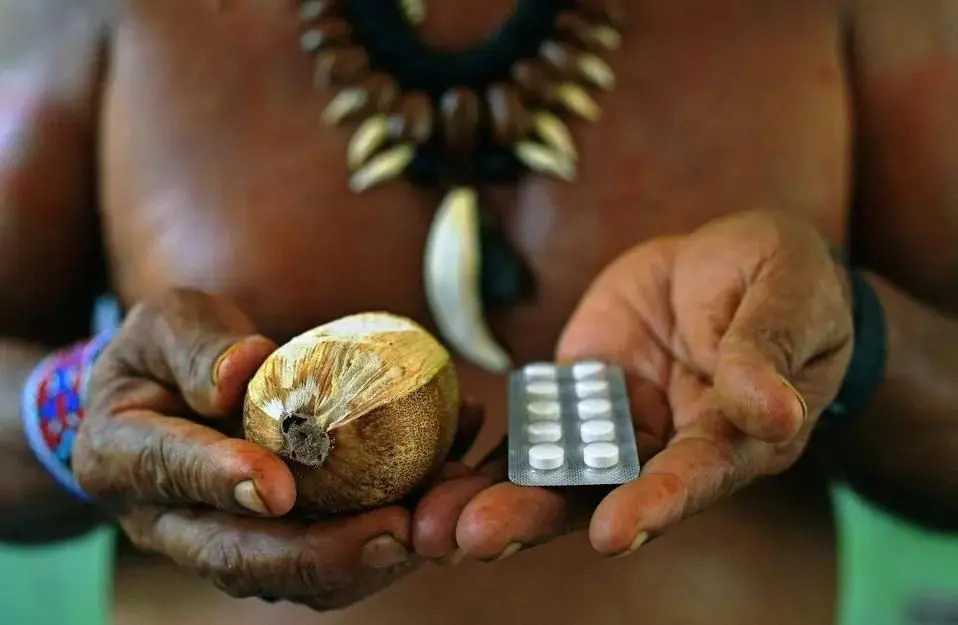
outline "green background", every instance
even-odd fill
[[[958,537],[943,536],[924,531],[878,511],[844,488],[835,488],[834,495],[839,522],[840,566],[840,600],[837,623],[841,625],[906,625],[905,614],[909,605],[919,597],[934,595],[950,596],[958,604]],[[50,547],[27,549],[0,547],[0,623],[12,625],[108,625],[111,621],[113,538],[109,530],[101,530],[80,540]]]

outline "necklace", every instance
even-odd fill
[[[485,310],[513,304],[535,293],[534,278],[489,216],[480,209],[479,186],[514,182],[527,170],[571,182],[575,177],[578,157],[575,142],[562,116],[571,115],[590,121],[598,120],[602,111],[591,95],[592,89],[612,90],[616,76],[601,55],[619,48],[624,17],[622,3],[616,0],[518,0],[512,15],[486,42],[462,52],[442,52],[427,47],[414,32],[425,16],[424,0],[307,0],[300,3],[301,47],[315,58],[317,86],[337,90],[321,115],[328,125],[356,124],[345,157],[352,173],[348,186],[358,193],[404,176],[414,183],[448,189],[433,218],[424,252],[424,283],[429,306],[441,335],[458,353],[487,370],[501,372],[512,366],[509,354],[492,335],[485,320]]]

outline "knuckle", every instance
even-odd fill
[[[651,472],[651,475],[655,475],[660,491],[670,497],[677,497],[682,503],[681,507],[687,517],[698,513],[697,498],[693,488],[687,481],[678,475],[670,471]]]
[[[267,594],[266,589],[259,581],[254,573],[255,569],[249,566],[243,550],[237,539],[230,535],[221,534],[203,542],[195,556],[195,568],[198,574],[224,592],[234,597],[242,598]]]
[[[655,473],[657,479],[660,481],[662,490],[669,494],[682,493],[687,491],[687,486],[684,480],[674,473],[668,472],[661,473]]]
[[[708,449],[716,469],[712,475],[712,479],[708,480],[709,486],[705,500],[709,503],[723,499],[731,495],[744,485],[745,475],[750,464],[750,460],[738,444],[722,444],[710,438],[704,438],[700,440]]]
[[[334,582],[330,571],[323,570],[322,566],[317,565],[316,553],[311,549],[303,549],[297,553],[292,563],[294,573],[299,585],[310,590],[310,596],[315,600],[326,603],[327,599],[336,595],[340,585]]]
[[[150,437],[139,451],[133,463],[133,483],[137,494],[142,495],[147,492],[151,492],[155,498],[161,501],[170,501],[179,499],[183,494],[180,486],[174,478],[172,470],[176,461],[176,443],[169,433],[156,433]]]
[[[332,611],[344,609],[370,595],[384,584],[377,584],[371,573],[354,570],[344,570],[328,563],[328,557],[315,549],[306,548],[297,552],[292,563],[297,586],[308,590],[307,605],[317,611]]]

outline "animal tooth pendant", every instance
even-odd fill
[[[385,115],[376,115],[365,120],[354,133],[349,143],[347,154],[347,163],[350,169],[354,171],[364,165],[369,159],[374,154],[384,145],[388,137],[389,120]]]
[[[482,44],[474,62],[458,63],[417,39],[427,19],[427,0],[389,0],[389,7],[359,0],[299,0],[300,46],[313,60],[315,87],[335,90],[320,113],[324,125],[355,124],[345,154],[350,189],[358,194],[407,176],[412,185],[452,184],[434,215],[423,253],[425,293],[439,336],[463,357],[490,372],[505,372],[511,365],[509,353],[499,344],[487,324],[486,313],[535,295],[536,283],[529,266],[513,247],[494,214],[480,211],[478,190],[465,184],[507,183],[528,172],[564,181],[575,181],[581,161],[570,118],[595,123],[603,117],[601,96],[616,87],[617,77],[607,53],[622,48],[622,31],[628,25],[625,0],[515,0],[516,7],[498,34]],[[387,37],[389,31],[403,31],[400,37]],[[484,59],[493,64],[486,68],[479,67]]]
[[[414,146],[407,144],[401,144],[379,153],[354,173],[350,179],[350,188],[355,192],[361,192],[388,181],[393,180],[402,175],[406,168],[416,155]]]
[[[601,116],[602,112],[600,107],[586,90],[579,85],[573,82],[566,82],[555,86],[555,96],[558,102],[568,111],[587,121],[594,122],[598,120]]]
[[[605,60],[594,54],[582,54],[578,60],[578,66],[582,75],[588,82],[597,87],[607,91],[613,89],[616,83],[615,73]]]
[[[364,90],[355,87],[345,89],[341,91],[329,101],[322,114],[322,118],[325,123],[331,126],[336,126],[349,117],[356,114],[366,105],[368,96]]]
[[[555,115],[546,111],[537,111],[532,116],[532,125],[538,135],[545,144],[574,161],[578,158],[575,142],[570,131],[565,123]]]
[[[602,47],[609,51],[613,51],[618,50],[621,46],[621,34],[613,27],[606,25],[595,25],[591,34]]]
[[[551,175],[565,181],[573,181],[576,174],[575,162],[566,154],[539,143],[527,140],[518,143],[515,148],[515,156],[531,170],[540,173]]]
[[[475,189],[468,187],[457,187],[448,192],[435,214],[427,239],[424,258],[424,275],[425,289],[431,312],[441,334],[455,350],[480,367],[493,372],[506,372],[511,365],[509,354],[499,345],[489,329],[484,317],[481,293],[481,249],[478,195]]]

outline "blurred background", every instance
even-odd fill
[[[242,601],[242,609],[237,609],[236,601],[211,588],[201,596],[191,593],[189,602],[177,603],[175,598],[184,596],[176,584],[193,587],[185,574],[180,577],[164,576],[162,586],[141,583],[137,575],[153,575],[156,568],[138,567],[135,560],[124,562],[123,579],[117,583],[113,575],[116,535],[107,528],[83,539],[63,545],[33,549],[0,548],[0,624],[11,625],[139,625],[146,620],[181,625],[260,625],[276,622],[277,607],[254,599]],[[839,532],[839,600],[835,625],[949,625],[958,622],[958,537],[932,533],[885,514],[840,485],[832,489]],[[282,610],[283,625],[303,625],[322,622],[322,617],[297,608]],[[143,588],[153,588],[155,593],[145,597]]]

